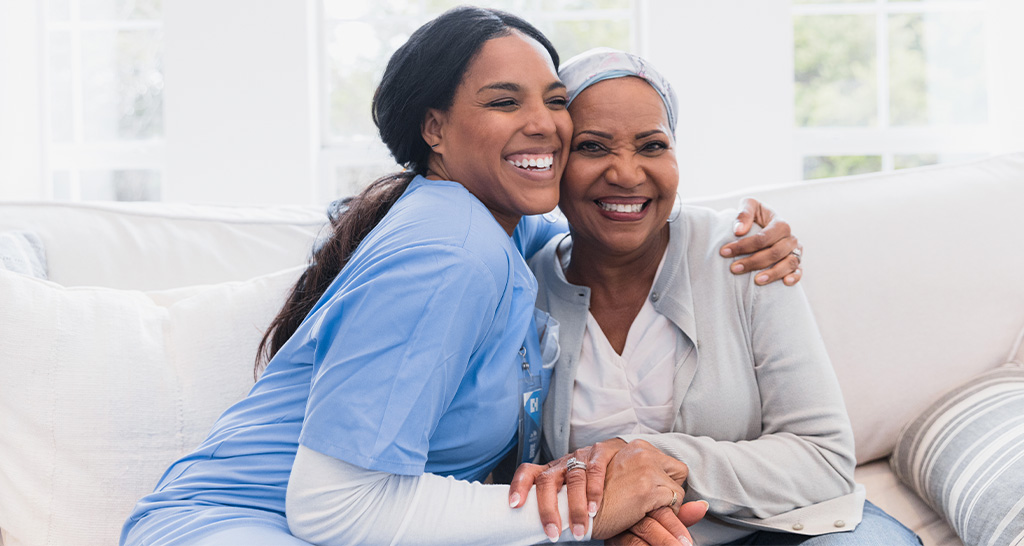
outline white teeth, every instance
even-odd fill
[[[604,210],[612,212],[627,213],[638,213],[643,209],[643,204],[613,204],[601,202],[599,200],[598,205]]]
[[[546,170],[550,168],[553,163],[553,155],[544,155],[546,156],[535,157],[518,160],[506,160],[515,167],[542,170]]]

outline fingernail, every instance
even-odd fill
[[[546,535],[551,542],[557,542],[560,534],[558,527],[553,523],[545,526],[545,531]]]
[[[791,284],[794,282],[795,278],[791,275],[785,278],[785,283],[787,284]]]
[[[734,273],[739,273],[743,272],[744,268],[743,264],[737,263],[736,263],[731,266],[731,271]]]
[[[511,508],[513,508],[517,506],[520,500],[520,495],[517,493],[513,493],[509,500],[509,504]]]
[[[768,275],[764,274],[765,275],[760,275],[755,278],[756,282],[761,283],[766,283],[768,280]]]
[[[691,541],[684,536],[679,536],[678,539],[680,543],[684,546],[693,546]]]
[[[738,221],[736,222],[735,222],[733,227],[734,233],[737,233],[740,229],[742,227],[742,223]]]
[[[731,256],[733,253],[731,248],[723,248],[721,251],[721,255],[727,257]]]
[[[708,510],[710,507],[709,503],[707,501],[703,500],[700,500],[696,502],[699,502],[705,505],[705,510]]]
[[[589,513],[588,515],[592,518],[596,516],[598,508],[597,503],[593,501],[589,503],[588,508]]]
[[[572,532],[573,536],[577,541],[582,540],[585,534],[585,530],[584,526],[580,524],[577,524],[572,526]]]

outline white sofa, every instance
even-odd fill
[[[137,498],[149,492],[167,465],[200,441],[221,410],[244,395],[253,382],[252,365],[257,341],[298,273],[324,221],[323,210],[297,207],[256,208],[152,204],[74,204],[0,202],[0,233],[21,229],[39,235],[46,253],[48,281],[0,271],[0,535],[1,545],[108,545],[116,542],[121,524]],[[1021,355],[1009,354],[1024,323],[1024,232],[1020,221],[1024,207],[1024,156],[1023,152],[975,162],[750,190],[700,202],[716,208],[735,207],[741,195],[756,195],[782,213],[805,245],[804,283],[842,386],[857,440],[858,480],[867,487],[868,497],[919,533],[927,546],[962,544],[945,519],[895,476],[887,460],[901,429],[947,390]]]

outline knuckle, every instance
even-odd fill
[[[656,528],[656,524],[654,520],[649,517],[645,517],[634,525],[632,529],[634,533],[642,535],[650,535]]]

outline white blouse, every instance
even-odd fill
[[[679,357],[688,357],[693,344],[672,322],[656,311],[648,297],[629,329],[622,354],[617,354],[592,314],[588,314],[574,386],[570,423],[569,448],[573,450],[623,434],[671,432],[677,406],[673,399],[673,379]]]

